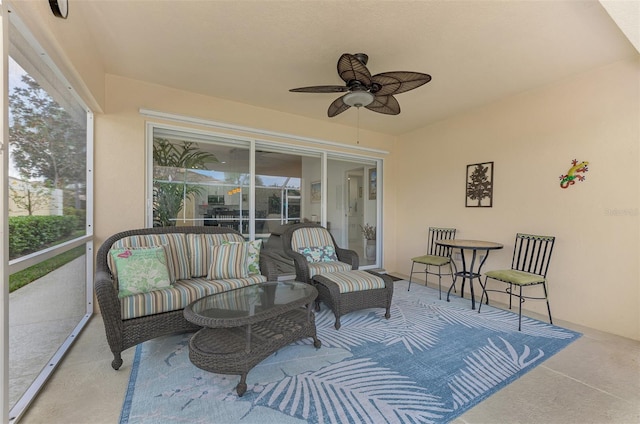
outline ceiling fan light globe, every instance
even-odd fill
[[[374,95],[368,92],[364,91],[354,91],[356,92],[351,92],[347,94],[343,97],[343,102],[350,106],[361,107],[366,106],[370,104],[374,101]]]

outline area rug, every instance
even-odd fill
[[[407,292],[407,281],[398,281],[395,286],[390,320],[384,319],[384,309],[368,309],[343,316],[340,330],[334,330],[334,315],[323,305],[315,320],[322,347],[315,350],[311,339],[304,339],[279,350],[254,368],[247,376],[248,389],[242,398],[234,392],[240,376],[216,374],[197,369],[188,359],[188,341],[191,334],[162,337],[137,346],[129,384],[120,419],[121,424],[146,423],[253,423],[267,424],[316,423],[442,423],[450,421],[529,371],[580,337],[579,333],[524,317],[521,332],[517,332],[518,316],[509,311],[483,306],[481,314],[470,308],[470,300],[452,296],[451,301],[438,300],[438,291],[416,284]]]

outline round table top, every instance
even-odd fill
[[[456,239],[450,240],[442,240],[436,241],[436,244],[448,247],[455,248],[467,249],[482,250],[495,250],[504,248],[503,244],[488,241]]]

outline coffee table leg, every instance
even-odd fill
[[[247,375],[246,373],[241,375],[241,379],[239,383],[236,388],[237,393],[239,397],[242,397],[245,392],[246,392],[247,388],[246,379]]]

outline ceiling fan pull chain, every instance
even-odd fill
[[[359,144],[359,123],[360,107],[357,107],[357,144]]]

